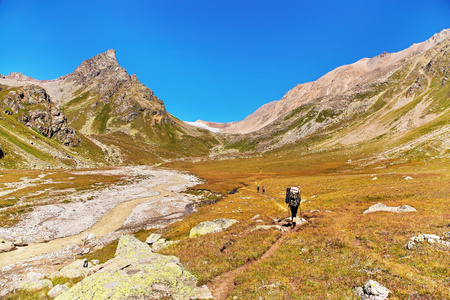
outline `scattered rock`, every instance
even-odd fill
[[[16,248],[15,247],[13,243],[9,241],[1,239],[0,240],[0,253],[5,252],[13,251],[12,250]]]
[[[275,229],[279,230],[283,232],[287,231],[287,228],[280,225],[259,225],[257,226],[251,230],[251,232],[261,229],[266,230],[271,229]]]
[[[96,237],[94,233],[85,233],[82,238],[81,241],[85,244],[86,244],[90,241],[95,239]]]
[[[150,234],[148,238],[147,238],[145,242],[150,245],[151,245],[156,242],[160,239],[162,235],[161,234],[153,233],[151,234]]]
[[[47,293],[48,297],[53,298],[55,298],[61,294],[67,291],[69,288],[61,284],[59,284],[55,286]]]
[[[370,280],[365,283],[363,287],[359,287],[355,288],[355,294],[361,298],[363,300],[383,300],[387,299],[390,292],[390,290],[386,288],[377,282],[373,280]]]
[[[56,298],[57,300],[72,299],[157,299],[164,297],[172,299],[209,299],[213,298],[211,293],[206,286],[197,287],[197,279],[184,268],[176,257],[157,254],[152,252],[149,245],[138,240],[130,235],[123,235],[119,241],[115,257],[104,264],[99,265],[94,268],[98,271],[75,285],[70,289]]]
[[[440,236],[433,234],[420,234],[416,236],[411,237],[410,239],[405,246],[408,250],[412,250],[413,249],[418,245],[415,244],[421,243],[427,241],[430,245],[437,244],[442,245],[446,247],[450,248],[450,242],[444,240],[446,236],[445,237],[445,232],[442,238]]]
[[[202,235],[210,233],[214,233],[219,232],[225,229],[238,222],[237,220],[231,219],[221,218],[223,219],[218,219],[211,221],[202,222],[195,227],[190,230],[190,238],[193,238]]]
[[[371,213],[381,211],[394,212],[398,213],[409,212],[413,212],[417,211],[416,209],[408,205],[404,205],[396,207],[390,207],[386,205],[381,203],[376,203],[378,204],[373,205],[363,212],[363,214]]]

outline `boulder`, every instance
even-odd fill
[[[168,241],[167,241],[164,239],[159,239],[159,240],[152,244],[152,251],[156,252],[168,246],[174,242]]]
[[[156,242],[160,239],[162,235],[161,234],[153,233],[152,234],[151,233],[147,239],[146,238],[146,243],[150,245],[151,245]]]
[[[15,245],[13,246],[21,247],[26,246],[26,245],[21,238],[19,238],[15,240],[13,244]]]
[[[95,267],[96,272],[75,285],[70,289],[56,298],[57,300],[72,299],[157,299],[165,297],[172,299],[211,299],[212,295],[206,286],[197,287],[197,279],[184,268],[176,257],[157,254],[152,252],[149,245],[138,240],[130,235],[125,234],[120,238],[115,257],[104,264],[101,264]]]
[[[27,281],[37,281],[41,280],[45,278],[45,275],[41,273],[35,272],[29,272],[26,277]]]
[[[416,209],[408,205],[406,205],[395,207],[390,207],[386,205],[381,203],[376,203],[378,204],[373,205],[363,212],[363,214],[371,213],[381,211],[394,212],[398,213],[409,212],[413,212],[417,211]]]
[[[85,263],[85,259],[78,259],[69,265],[61,269],[57,275],[62,277],[73,278],[85,277],[86,276],[92,272],[91,268],[94,266],[91,263],[87,262],[87,267],[84,267]],[[50,276],[52,279],[55,275],[51,274]]]
[[[20,289],[28,291],[35,291],[40,290],[45,288],[52,289],[53,287],[53,283],[48,279],[42,279],[44,280],[32,281],[27,281],[23,282],[20,286]]]
[[[69,288],[63,285],[59,284],[55,286],[47,293],[47,296],[51,298],[55,298],[61,294],[67,291]]]
[[[377,282],[373,280],[368,280],[364,285],[363,287],[359,287],[355,288],[355,294],[361,298],[363,300],[383,300],[387,299],[390,292],[390,290],[386,288]]]
[[[237,220],[231,219],[221,218],[223,219],[218,219],[211,221],[202,222],[195,227],[190,230],[190,238],[194,238],[198,236],[210,233],[216,233],[221,231],[225,229],[238,222]]]
[[[12,250],[16,248],[15,247],[13,243],[9,241],[1,239],[0,240],[0,253],[5,252],[13,251]]]

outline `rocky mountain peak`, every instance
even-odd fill
[[[67,76],[67,79],[74,81],[78,84],[82,85],[87,83],[95,79],[101,80],[109,78],[113,74],[119,75],[119,77],[127,77],[126,70],[121,67],[120,66],[117,61],[115,53],[117,53],[112,49],[97,55],[89,59],[84,61],[73,73]]]

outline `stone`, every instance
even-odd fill
[[[158,241],[152,244],[152,248],[150,249],[155,252],[167,247],[168,246],[172,243],[171,241],[167,241],[164,239],[159,239]]]
[[[411,250],[415,248],[416,246],[417,245],[413,242],[415,241],[409,240],[407,244],[405,246],[406,249]]]
[[[440,236],[433,234],[423,234],[424,239],[430,240],[428,239],[436,240],[440,240]]]
[[[19,238],[15,240],[13,244],[15,245],[13,246],[20,247],[26,246],[26,245],[21,238]]]
[[[355,288],[355,294],[361,298],[363,300],[383,300],[387,299],[390,292],[390,290],[386,288],[377,282],[373,280],[368,280],[364,285],[363,287],[359,287]]]
[[[399,213],[409,212],[413,212],[417,211],[416,209],[408,205],[406,205],[395,207],[390,207],[386,205],[381,203],[376,203],[378,204],[373,205],[363,212],[363,214],[371,213],[376,212],[383,211]]]
[[[190,238],[195,238],[195,237],[211,233],[216,233],[224,230],[225,229],[238,222],[237,220],[231,219],[221,218],[223,219],[218,219],[211,221],[202,222],[190,230]]]
[[[22,283],[21,282],[20,289],[22,290],[31,291],[35,291],[40,290],[45,288],[52,289],[53,287],[53,283],[48,279],[42,279],[44,280],[32,281],[26,281]]]
[[[96,238],[95,234],[91,233],[85,233],[82,238],[81,241],[85,243],[85,244],[92,240],[94,240]]]
[[[160,239],[162,235],[161,234],[153,233],[151,234],[150,234],[148,238],[147,238],[145,242],[150,245],[151,245],[156,242]]]
[[[275,229],[283,232],[287,231],[287,228],[279,225],[259,225],[257,226],[251,230],[251,232],[262,229],[262,230]]]
[[[84,267],[85,260],[83,259],[78,259],[67,266],[61,269],[58,276],[70,278],[75,278],[84,277],[91,273],[90,267],[91,269],[93,266],[92,264],[88,262],[88,268]]]
[[[37,281],[41,280],[45,278],[45,275],[41,273],[35,272],[29,272],[28,274],[27,272],[27,277],[26,277],[28,281]]]
[[[406,175],[405,180],[412,180],[413,178],[409,176],[407,176]]]
[[[9,241],[1,239],[0,240],[0,253],[5,252],[13,251],[12,250],[16,248],[15,247],[13,243]]]
[[[450,232],[444,232],[443,235],[444,238],[450,238]]]
[[[99,265],[95,267],[97,271],[76,284],[66,292],[58,296],[56,300],[75,299],[158,299],[164,297],[168,299],[213,299],[212,294],[206,286],[197,287],[197,279],[185,269],[176,257],[157,254],[152,252],[149,245],[138,240],[130,235],[124,234],[119,240],[115,257],[104,264]]]
[[[55,298],[61,294],[69,290],[69,288],[68,287],[64,285],[59,284],[55,286],[47,293],[47,296],[51,298]]]

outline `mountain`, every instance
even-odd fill
[[[313,144],[320,148],[355,144],[385,137],[390,140],[404,138],[409,142],[413,139],[421,137],[415,143],[423,144],[427,141],[437,140],[436,147],[445,152],[446,146],[449,142],[448,126],[449,120],[449,98],[450,86],[448,82],[450,71],[448,67],[450,43],[450,30],[446,29],[436,34],[425,42],[414,44],[407,49],[396,53],[384,53],[372,58],[364,58],[353,64],[339,67],[323,76],[316,81],[297,85],[280,100],[264,105],[242,121],[224,124],[198,121],[210,127],[220,128],[221,132],[235,134],[226,147],[247,151],[251,150],[266,151],[287,144],[297,143],[305,139],[313,137],[320,139],[320,143]],[[426,132],[429,139],[418,133],[418,129]]]
[[[1,91],[0,96],[0,106],[11,127],[0,128],[4,134],[0,144],[5,151],[5,159],[19,155],[20,159],[15,157],[16,164],[23,166],[54,166],[75,165],[80,166],[139,163],[157,163],[169,159],[208,154],[209,149],[217,143],[216,138],[207,131],[184,123],[172,116],[166,111],[164,103],[147,87],[141,83],[135,75],[128,75],[125,69],[118,64],[114,50],[109,50],[85,61],[71,73],[54,80],[37,80],[19,73],[13,73],[7,76],[0,76]],[[29,141],[35,136],[34,128],[45,138],[40,142],[52,144],[46,146],[40,145],[38,149],[27,149],[30,147],[35,148],[36,144]],[[65,157],[70,157],[67,162],[61,162],[61,158],[52,154],[54,147]],[[55,139],[61,143],[55,147]],[[59,130],[55,124],[61,124]],[[20,126],[20,130],[12,129]]]

